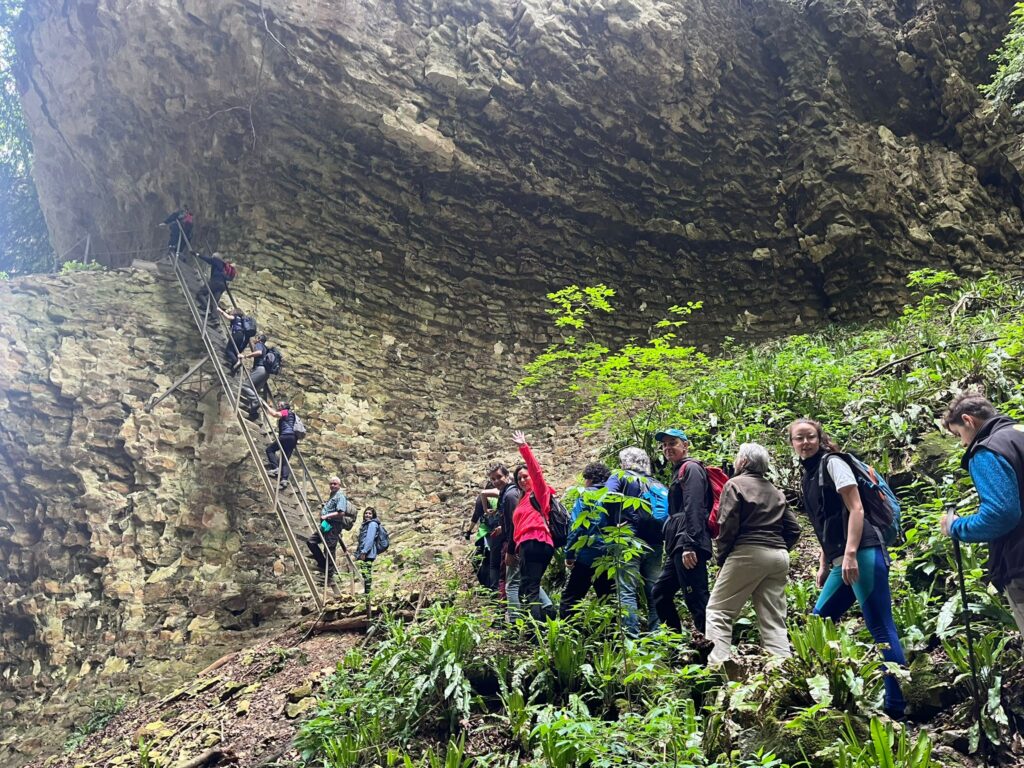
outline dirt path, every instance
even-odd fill
[[[318,634],[302,642],[303,627],[287,631],[266,643],[224,657],[187,684],[160,700],[127,709],[72,752],[33,765],[37,768],[72,768],[85,765],[96,768],[136,766],[144,764],[179,768],[222,765],[252,768],[297,759],[292,744],[298,725],[316,705],[314,695],[347,651],[362,641],[363,632]]]

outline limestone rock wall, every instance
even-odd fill
[[[30,0],[20,40],[25,104],[38,152],[35,172],[55,244],[63,251],[88,232],[101,259],[120,264],[159,243],[151,226],[178,202],[190,202],[199,214],[198,241],[235,249],[254,265],[278,267],[341,287],[375,326],[395,325],[418,348],[454,327],[496,337],[536,333],[542,314],[532,297],[568,281],[612,280],[626,288],[632,305],[655,311],[686,298],[706,300],[703,334],[768,333],[805,323],[892,311],[909,270],[929,263],[970,271],[1005,262],[1021,242],[1019,142],[1005,115],[986,112],[975,90],[1006,27],[1010,0],[898,2],[871,0],[718,0],[685,3],[656,0],[430,0],[321,2],[317,0],[72,0]]]
[[[12,725],[29,711],[59,729],[88,720],[87,702],[106,696],[130,695],[172,684],[198,662],[243,642],[263,623],[297,615],[300,605],[279,546],[275,519],[263,513],[243,459],[241,437],[230,432],[216,398],[170,400],[149,415],[141,406],[199,356],[200,349],[166,303],[175,297],[147,272],[123,271],[0,282],[0,412],[0,645],[0,718],[6,738],[30,752],[44,742],[16,738]],[[85,701],[76,700],[81,687],[89,691]]]
[[[145,406],[203,354],[173,278],[146,270],[120,269],[0,282],[0,550],[0,764],[9,765],[59,747],[69,729],[86,722],[98,700],[159,695],[224,653],[244,646],[310,610],[308,597],[261,488],[236,423],[218,391],[175,394],[146,413]],[[460,554],[468,504],[490,458],[514,456],[509,436],[512,422],[529,428],[554,479],[565,484],[593,453],[582,454],[577,435],[520,409],[517,416],[476,407],[456,410],[431,401],[444,382],[416,375],[417,353],[384,334],[337,326],[340,301],[319,285],[265,274],[249,274],[237,298],[256,310],[265,326],[285,329],[276,339],[286,353],[285,369],[271,384],[301,412],[311,432],[301,450],[320,481],[337,472],[358,509],[373,504],[387,522],[395,547],[376,569],[380,588],[418,589],[423,573],[443,555]],[[307,322],[293,322],[290,308],[298,303],[311,308]],[[464,393],[486,392],[488,377],[478,374]],[[491,394],[500,403],[505,388]]]

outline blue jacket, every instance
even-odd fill
[[[607,511],[600,506],[602,502],[597,500],[585,502],[582,494],[576,501],[572,510],[572,525],[569,532],[565,548],[566,558],[585,565],[592,565],[596,559],[605,553],[605,542],[599,531],[610,524]],[[598,512],[589,525],[577,527],[576,522],[586,506]],[[573,547],[578,540],[593,536],[592,542],[578,550]],[[584,493],[604,490],[603,486],[585,488]]]
[[[366,559],[370,561],[374,560],[378,554],[376,544],[377,532],[379,525],[378,520],[372,519],[363,523],[358,534],[358,555],[366,555]]]
[[[981,447],[969,459],[969,471],[980,496],[980,506],[977,513],[956,520],[951,527],[951,535],[964,542],[991,542],[1012,531],[1021,520],[1021,507],[1017,477],[1008,461],[988,448]]]

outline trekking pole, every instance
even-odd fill
[[[988,744],[981,720],[982,709],[980,684],[977,669],[977,663],[974,648],[974,637],[970,618],[970,614],[960,542],[955,537],[951,536],[955,561],[957,568],[962,606],[962,610],[967,642],[969,662],[974,692],[973,699],[974,716],[979,729],[979,743],[983,763],[987,766]],[[952,514],[951,510],[948,514]]]

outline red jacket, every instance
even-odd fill
[[[550,513],[550,502],[552,491],[545,481],[542,470],[528,445],[524,444],[519,446],[519,450],[524,460],[532,485],[532,492],[523,495],[513,514],[514,544],[517,549],[524,541],[535,540],[553,546],[553,542],[547,522],[547,518]],[[536,497],[544,514],[539,513],[531,501],[531,495]]]

